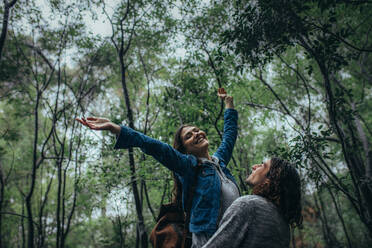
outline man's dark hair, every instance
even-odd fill
[[[287,161],[276,157],[272,157],[271,160],[271,164],[270,169],[266,176],[270,180],[267,180],[263,183],[259,185],[253,186],[253,194],[259,195],[264,197],[268,199],[275,204],[283,215],[285,220],[293,227],[301,226],[302,222],[302,216],[301,209],[302,211],[301,200],[301,186],[300,177],[297,171],[294,166]]]

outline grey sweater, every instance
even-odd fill
[[[285,221],[275,205],[266,199],[256,195],[247,195],[241,197],[234,201],[232,205],[227,209],[222,219],[219,227],[215,234],[211,238],[202,248],[259,248],[266,248],[264,247],[276,248],[289,247],[290,235],[289,225]]]

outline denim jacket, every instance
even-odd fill
[[[182,184],[182,195],[183,205],[186,201],[187,193],[191,188],[194,178],[195,168],[198,163],[196,156],[180,153],[171,146],[160,141],[149,137],[126,126],[121,126],[121,130],[114,148],[115,149],[134,147],[139,147],[144,153],[152,156],[158,161],[176,174]],[[221,192],[221,182],[217,173],[211,164],[204,162],[198,176],[197,183],[192,203],[189,230],[193,233],[197,233],[204,232],[212,234],[217,230],[217,222],[219,215]],[[232,109],[226,109],[224,115],[224,132],[221,144],[217,150],[213,155],[218,158],[221,167],[226,176],[236,184],[237,183],[227,167],[228,162],[230,161],[237,136],[237,126],[238,114],[236,110]]]

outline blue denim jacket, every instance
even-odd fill
[[[181,181],[183,190],[182,195],[183,203],[185,203],[188,190],[190,190],[195,172],[194,168],[198,164],[196,156],[188,155],[180,153],[171,146],[160,141],[149,137],[126,126],[121,126],[121,131],[114,148],[115,149],[134,147],[138,147],[145,153],[152,156],[162,164],[175,173]],[[202,168],[198,176],[198,180],[192,203],[189,230],[193,233],[206,232],[212,235],[217,229],[217,222],[219,215],[221,191],[221,183],[218,175],[212,165],[207,162],[202,164]],[[237,126],[238,114],[236,110],[232,109],[226,109],[224,115],[224,132],[222,142],[218,149],[213,155],[219,159],[220,166],[225,174],[229,178],[236,184],[237,183],[227,167],[228,162],[230,161],[237,136]]]

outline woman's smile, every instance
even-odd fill
[[[195,140],[194,144],[198,144],[202,142],[204,139],[205,141],[205,138],[203,134],[200,134],[199,136],[195,138]]]

